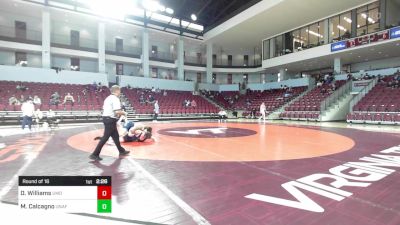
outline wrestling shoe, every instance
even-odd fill
[[[124,150],[124,151],[119,153],[120,156],[125,156],[129,154],[130,152],[131,151]]]
[[[100,157],[92,154],[88,157],[91,159],[97,161],[101,161],[103,158]]]

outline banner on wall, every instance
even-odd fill
[[[398,38],[400,37],[400,27],[394,27],[396,28],[391,28],[390,31],[390,37],[391,39]]]
[[[334,43],[331,44],[331,52],[339,51],[345,49],[365,45],[372,43],[384,41],[386,40],[400,37],[400,27],[396,27],[389,30],[386,30],[354,38]]]
[[[341,41],[339,42],[338,42],[331,44],[331,52],[339,51],[347,48],[346,41]]]

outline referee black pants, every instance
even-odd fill
[[[119,140],[119,136],[116,123],[117,123],[117,119],[115,118],[107,117],[103,117],[104,131],[104,133],[97,146],[92,154],[93,155],[99,156],[102,149],[102,148],[109,138],[111,136],[113,140],[120,153],[124,152],[125,150],[121,145]]]

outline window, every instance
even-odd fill
[[[244,55],[244,59],[243,57],[244,61],[244,66],[248,66],[249,64],[249,56],[248,55]]]
[[[293,42],[293,50],[294,52],[301,51],[302,49],[303,43],[304,45],[304,40],[301,38],[300,29],[298,30],[296,30],[292,32]]]
[[[228,74],[227,77],[227,84],[232,84],[232,74]]]
[[[300,29],[300,39],[302,42],[302,44],[301,49],[305,49],[308,48],[308,39],[309,33],[307,32],[308,28],[306,27],[304,27]]]
[[[198,72],[197,75],[197,83],[201,83],[201,73]]]
[[[379,2],[375,2],[365,6],[357,9],[357,36],[359,36],[375,32],[379,30],[379,23],[380,17]]]
[[[123,75],[124,74],[123,69],[123,64],[121,63],[116,63],[116,75]]]
[[[246,85],[248,82],[248,74],[243,74],[243,81]]]
[[[263,43],[263,60],[269,59],[270,57],[270,40],[264,40]]]
[[[196,53],[197,58],[197,62],[198,64],[202,64],[202,54],[200,53]]]
[[[232,66],[232,55],[228,55],[228,66]]]
[[[15,21],[15,37],[21,39],[26,39],[27,35],[26,27],[26,23],[24,22],[19,21]]]
[[[78,58],[71,58],[71,65],[70,67],[72,71],[80,71],[80,59]]]
[[[329,42],[334,42],[351,38],[352,23],[355,23],[352,20],[351,12],[347,12],[331,18],[329,20]]]
[[[217,58],[216,54],[213,54],[212,57],[212,64],[215,65],[217,64]]]
[[[154,57],[156,57],[158,53],[158,51],[157,46],[152,46],[151,51],[151,55]]]
[[[119,38],[116,38],[115,41],[116,47],[115,45],[116,52],[123,52],[123,39]]]
[[[274,55],[275,57],[280,56],[283,54],[283,42],[282,37],[283,39],[283,35],[280,35],[274,38],[275,44],[275,53]]]
[[[215,84],[216,82],[216,75],[214,72],[212,75],[212,83]]]
[[[319,33],[319,27],[318,23],[316,23],[311,25],[310,25],[306,31],[309,35],[309,44],[308,42],[309,48],[311,48],[317,46],[319,42],[319,39],[324,36]]]
[[[392,28],[390,27],[400,26],[400,5],[397,4],[398,0],[386,0],[386,11],[385,9],[386,14],[386,18],[385,25],[386,23],[386,28]]]
[[[24,52],[15,52],[15,65],[19,66],[23,66],[26,67],[27,65],[27,54]]]
[[[71,46],[78,47],[79,47],[79,43],[80,35],[79,31],[73,30],[71,30],[70,33],[70,39],[71,37],[70,42]]]
[[[152,69],[151,72],[152,70],[151,76],[152,74],[152,78],[157,78],[158,76],[158,68],[152,68]]]

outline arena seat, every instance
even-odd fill
[[[259,112],[259,108],[262,102],[265,102],[267,113],[272,112],[283,106],[286,102],[290,101],[305,91],[306,91],[307,87],[303,86],[301,87],[297,87],[291,88],[290,96],[286,97],[285,96],[286,91],[282,89],[274,89],[262,91],[253,91],[249,90],[246,94],[242,95],[237,92],[211,92],[204,94],[209,98],[224,108],[232,110],[244,110],[242,116],[246,117],[251,115],[251,110],[255,108],[257,112]],[[239,96],[236,100],[235,95]]]
[[[153,114],[154,107],[153,104],[148,103],[140,104],[139,97],[143,94],[146,99],[151,95],[159,102],[160,110],[160,114],[176,114],[180,115],[191,114],[215,114],[219,112],[219,109],[214,105],[202,97],[198,95],[193,95],[193,93],[188,91],[184,91],[166,90],[167,94],[165,97],[163,94],[164,90],[160,90],[160,92],[153,92],[148,89],[143,89],[135,88],[129,89],[124,87],[122,90],[123,93],[127,98],[131,104],[136,114]],[[190,107],[186,107],[182,104],[185,99],[190,101],[195,100],[196,104],[196,107],[188,106]]]
[[[295,101],[285,108],[286,113],[281,113],[279,118],[286,119],[303,119],[301,120],[307,119],[318,120],[321,109],[321,104],[325,99],[331,95],[332,91],[330,90],[331,86],[330,84],[324,84],[321,86],[317,86],[300,98]],[[347,82],[344,80],[335,81],[336,89],[337,89],[344,85]]]
[[[348,122],[375,123],[396,123],[397,116],[400,111],[400,88],[391,87],[391,82],[393,82],[395,76],[393,75],[382,78],[384,79],[379,83],[372,89],[353,107],[353,112],[348,114],[347,119]]]
[[[102,87],[103,92],[97,93],[94,89],[87,85],[69,84],[42,83],[26,82],[0,81],[0,89],[3,96],[0,100],[0,111],[4,110],[7,111],[20,111],[20,105],[12,105],[10,106],[8,101],[11,96],[14,95],[19,99],[22,94],[26,98],[35,96],[36,95],[41,99],[42,103],[39,108],[43,111],[46,111],[50,109],[57,111],[101,110],[103,101],[110,93],[108,88]],[[49,105],[50,96],[56,91],[59,93],[61,102],[58,106],[53,105]],[[62,102],[64,97],[67,93],[71,93],[75,100],[74,107],[69,103],[63,105]],[[17,85],[22,85],[28,88],[28,89],[24,91],[15,89]],[[85,96],[82,92],[86,88],[88,91]]]

